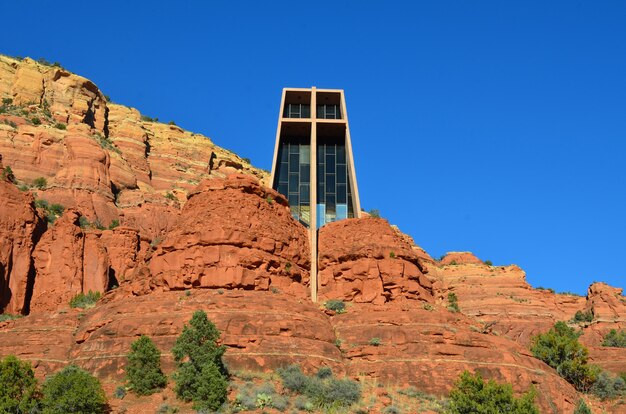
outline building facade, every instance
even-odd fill
[[[284,88],[282,94],[272,167],[271,180],[272,186],[288,199],[293,217],[310,229],[312,266],[311,273],[311,290],[313,301],[317,300],[317,277],[316,273],[317,243],[317,230],[325,224],[333,221],[360,216],[360,207],[345,99],[343,90],[318,89],[313,88]]]

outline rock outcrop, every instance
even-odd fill
[[[204,180],[190,195],[175,229],[169,232],[153,253],[149,266],[155,286],[170,289],[187,289],[196,287],[259,290],[277,289],[304,298],[308,297],[310,258],[307,230],[292,218],[286,199],[276,191],[262,186],[253,178],[243,175],[231,175],[225,179]]]
[[[30,297],[35,276],[32,254],[36,244],[45,228],[44,222],[38,215],[34,205],[34,200],[32,194],[21,192],[10,180],[10,170],[4,166],[0,154],[0,312],[15,314],[25,313],[29,311]]]
[[[153,240],[171,228],[170,223],[175,220],[188,192],[203,179],[221,177],[234,172],[241,172],[255,176],[261,180],[267,180],[269,173],[253,167],[241,158],[213,144],[207,137],[186,131],[175,125],[164,125],[141,115],[137,110],[108,102],[100,90],[90,81],[58,66],[41,64],[30,59],[18,60],[0,55],[0,98],[10,103],[3,104],[0,114],[0,152],[3,156],[5,165],[11,166],[20,185],[31,186],[37,178],[45,178],[46,184],[36,189],[39,198],[77,210],[92,222],[107,226],[115,220],[139,229],[145,237]],[[160,216],[160,220],[143,220],[155,213]]]
[[[319,230],[318,275],[320,287],[319,294],[322,299],[341,299],[359,302],[370,302],[376,304],[382,304],[388,301],[402,298],[417,299],[427,302],[433,302],[432,281],[425,275],[426,270],[418,254],[407,241],[401,237],[384,219],[373,218],[343,220],[325,225]]]
[[[184,324],[188,322],[195,310],[203,309],[222,333],[220,342],[228,347],[224,358],[231,370],[266,371],[295,363],[301,365],[307,372],[314,372],[321,366],[330,366],[336,374],[363,377],[399,387],[410,385],[436,395],[445,395],[462,370],[479,371],[486,377],[513,383],[516,391],[525,392],[533,383],[538,391],[537,401],[544,412],[571,412],[578,398],[573,388],[546,365],[531,356],[527,350],[509,339],[477,332],[471,319],[440,307],[408,306],[410,302],[393,302],[382,307],[366,303],[349,305],[346,314],[328,316],[311,303],[286,294],[258,291],[225,291],[199,289],[188,292],[155,292],[149,295],[105,301],[95,308],[81,312],[70,310],[40,314],[0,324],[0,356],[12,353],[33,363],[40,377],[70,362],[76,363],[103,379],[122,380],[129,345],[141,335],[149,335],[162,352],[163,368],[168,375],[174,368],[171,349]]]

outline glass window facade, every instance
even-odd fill
[[[329,222],[354,217],[353,203],[349,177],[349,164],[343,139],[323,138],[318,139],[317,154],[317,181],[311,184],[310,175],[310,152],[309,137],[283,137],[279,149],[279,162],[277,166],[276,177],[277,190],[288,198],[293,217],[307,226],[311,225],[310,185],[317,185],[317,224],[318,228]]]
[[[310,104],[286,104],[284,108],[283,117],[286,118],[310,118]]]
[[[341,119],[340,106],[338,105],[317,105],[317,118],[326,119]]]
[[[319,138],[317,149],[317,224],[318,228],[329,222],[354,217],[354,213],[351,190],[349,180],[349,168],[344,139],[328,138]]]
[[[309,227],[311,218],[310,209],[310,146],[308,137],[286,137],[281,139],[281,145],[279,149],[277,169],[276,173],[277,181],[277,190],[282,194],[286,196],[289,202],[292,214],[297,219]]]

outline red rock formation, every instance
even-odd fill
[[[98,307],[81,312],[75,311],[34,315],[0,325],[0,356],[12,353],[34,363],[38,375],[42,376],[67,363],[75,362],[102,378],[122,380],[130,344],[142,334],[150,336],[161,350],[164,370],[168,375],[174,368],[170,350],[176,338],[195,310],[203,309],[222,332],[221,342],[227,346],[226,361],[231,370],[270,370],[296,362],[310,372],[325,364],[339,375],[346,373],[355,377],[364,375],[381,383],[402,386],[410,385],[438,395],[444,395],[462,370],[479,371],[486,377],[513,383],[516,391],[526,391],[532,382],[538,389],[538,402],[545,412],[554,407],[560,412],[570,412],[578,398],[576,392],[549,367],[529,355],[527,350],[506,338],[476,332],[475,323],[462,315],[452,313],[440,307],[426,309],[408,306],[419,302],[397,302],[381,307],[368,304],[354,304],[348,307],[347,313],[330,317],[309,302],[281,293],[207,290],[193,290],[188,294],[184,292],[158,292],[138,297],[105,300]],[[380,339],[378,347],[370,343],[373,337]]]
[[[424,275],[425,269],[413,247],[395,231],[385,219],[365,218],[343,220],[325,225],[319,231],[318,263],[319,273],[319,294],[322,299],[329,299],[333,298],[380,304],[390,300],[402,298],[418,299],[429,302],[433,301],[431,280]]]
[[[256,180],[248,176],[232,175],[227,178],[203,181],[189,197],[176,226],[157,247],[149,265],[155,285],[170,289],[187,289],[192,287],[231,288],[267,290],[271,287],[306,298],[310,263],[307,230],[292,218],[285,198],[276,191],[260,186]]]
[[[0,309],[0,313],[10,313],[15,314],[27,312],[29,308],[29,302],[34,276],[31,254],[45,226],[42,219],[38,216],[34,206],[34,200],[31,194],[19,191],[15,185],[5,179],[7,174],[2,163],[2,156],[0,155]]]
[[[442,266],[450,265],[467,264],[483,264],[483,262],[478,258],[470,252],[448,252],[441,260],[439,263]]]
[[[102,231],[93,229],[82,229],[79,225],[79,214],[73,210],[69,210],[46,231],[33,252],[34,266],[36,274],[31,304],[31,312],[53,311],[67,307],[72,297],[80,293],[95,292],[105,292],[130,277],[143,261],[148,247],[148,242],[141,239],[137,231],[133,229],[123,228]]]
[[[168,192],[178,195],[179,201],[185,202],[187,192],[193,189],[201,179],[219,177],[232,172],[245,172],[267,181],[268,173],[251,166],[236,155],[216,146],[206,137],[183,130],[177,126],[145,121],[137,110],[105,102],[104,96],[92,82],[58,67],[40,64],[30,59],[18,60],[0,55],[0,97],[12,99],[13,104],[6,113],[0,115],[0,152],[4,157],[5,164],[11,166],[20,184],[31,185],[37,177],[47,178],[48,188],[37,190],[39,197],[79,211],[92,222],[98,221],[107,227],[114,219],[143,231],[146,238],[155,239],[171,227],[156,225],[156,221],[170,223],[176,219],[181,205],[170,202]],[[159,221],[148,218],[156,211],[161,216]],[[33,125],[30,118],[39,118],[41,125]],[[3,123],[14,123],[15,127]]]

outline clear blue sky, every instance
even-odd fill
[[[73,1],[4,1],[0,53],[59,61],[69,69],[93,80],[115,102],[126,104],[163,121],[174,120],[184,128],[210,136],[216,143],[252,160],[258,166],[269,170],[282,87],[343,88],[346,95],[363,208],[377,209],[435,257],[447,251],[468,250],[497,264],[519,264],[532,284],[583,293],[591,282],[600,280],[626,288],[626,1],[565,1],[293,2],[229,2],[225,1],[135,2],[109,1],[96,4]]]

